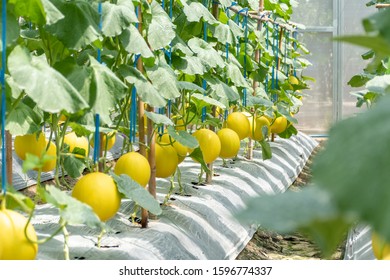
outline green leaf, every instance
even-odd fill
[[[64,157],[64,161],[63,165],[66,173],[68,175],[72,178],[77,178],[81,176],[83,174],[82,173],[86,167],[82,159],[79,159],[72,155],[65,155]]]
[[[197,91],[201,93],[205,93],[205,90],[201,87],[193,83],[184,81],[178,81],[177,84],[179,89],[182,90],[186,90],[194,92]]]
[[[233,63],[228,63],[226,69],[226,74],[229,79],[238,87],[244,87],[248,88],[249,87],[248,83],[244,77],[240,69],[237,65]]]
[[[210,75],[206,75],[208,76],[204,76],[205,79],[212,90],[214,95],[219,97],[219,98],[234,102],[235,101],[239,99],[240,97],[237,91],[234,87],[230,86],[218,79]]]
[[[28,153],[26,154],[26,158],[23,162],[22,167],[22,171],[25,173],[30,170],[38,169],[43,167],[44,163],[42,162],[41,158],[35,155]]]
[[[196,53],[198,57],[202,60],[204,64],[210,66],[208,67],[214,68],[218,67],[222,68],[226,65],[224,61],[217,51],[214,49],[212,45],[201,39],[196,37],[189,40],[188,45],[194,53]]]
[[[230,32],[230,28],[227,24],[223,24],[219,23],[218,24],[214,26],[210,26],[209,28],[211,31],[213,35],[221,44],[225,44],[227,43],[232,44],[233,42],[233,36],[231,30]]]
[[[45,11],[41,0],[23,0],[25,1],[17,0],[9,0],[9,3],[14,5],[15,14],[18,16],[26,17],[30,19],[33,23],[41,24],[42,25],[46,23],[45,15]]]
[[[348,83],[351,87],[361,87],[365,85],[372,77],[365,74],[359,74],[361,75],[356,75],[352,77]]]
[[[145,68],[148,76],[152,83],[156,88],[161,95],[166,99],[171,100],[176,98],[181,95],[177,86],[177,77],[173,69],[166,63],[160,58],[158,62],[152,67],[148,68],[148,67]]]
[[[290,191],[280,194],[253,198],[248,201],[246,209],[239,212],[236,216],[241,222],[255,223],[259,224],[264,228],[270,229],[282,233],[290,233],[298,231],[302,232],[310,237],[320,249],[324,257],[330,257],[345,238],[347,233],[350,228],[353,221],[340,214],[330,197],[328,193],[315,186],[309,186],[298,192]]]
[[[207,70],[201,59],[195,56],[189,55],[191,56],[179,57],[173,57],[172,63],[175,68],[186,74],[191,75],[200,75],[204,74]]]
[[[199,146],[197,139],[186,131],[181,130],[177,131],[172,126],[168,126],[167,129],[169,135],[175,140],[181,144],[191,149],[194,149]]]
[[[166,116],[161,114],[159,114],[152,112],[145,111],[145,115],[156,124],[160,125],[164,125],[171,126],[175,124]]]
[[[8,60],[8,66],[11,76],[19,86],[25,90],[28,96],[32,98],[39,108],[47,112],[54,113],[58,113],[63,110],[64,110],[72,114],[89,106],[73,86],[58,72],[49,66],[45,60],[41,57],[36,57],[29,54],[28,50],[18,45],[10,54]]]
[[[385,75],[381,76],[377,76],[367,82],[366,87],[369,91],[378,93],[382,94],[389,93],[390,91],[390,75]]]
[[[175,38],[176,35],[175,30],[175,26],[172,22],[168,14],[163,10],[161,6],[156,0],[151,3],[152,13],[152,20],[149,26],[148,31],[148,41],[152,50],[157,50],[165,47],[169,45],[171,41]]]
[[[201,151],[200,147],[198,147],[196,148],[188,155],[196,161],[200,163],[203,170],[208,173],[212,171],[207,167],[207,165],[204,160],[202,151]]]
[[[122,44],[126,51],[132,54],[139,54],[143,57],[146,58],[150,58],[154,57],[154,56],[148,45],[145,40],[134,25],[131,25],[123,31],[119,37],[120,40]]]
[[[6,129],[14,136],[20,135],[31,134],[37,132],[41,130],[41,126],[42,118],[32,109],[24,103],[20,103],[8,114],[6,121]]]
[[[287,128],[286,129],[286,130],[281,133],[278,134],[279,137],[287,139],[291,137],[293,135],[297,135],[298,131],[297,130],[292,124],[288,124]]]
[[[94,57],[90,56],[90,66],[92,69],[92,92],[90,92],[89,103],[91,107],[93,113],[99,113],[101,116],[101,120],[107,124],[111,123],[110,113],[113,108],[118,101],[124,96],[127,90],[127,86],[107,67],[98,62]]]
[[[379,32],[380,36],[390,44],[390,32],[389,28],[390,24],[390,10],[388,9],[383,9],[378,12],[363,20],[363,25],[366,31],[366,32],[371,33],[371,32],[375,33],[375,34]]]
[[[9,47],[15,43],[19,37],[20,32],[19,25],[14,15],[7,11],[6,25],[7,29],[6,43],[7,47]],[[3,47],[2,38],[0,38],[0,52],[4,51],[3,50]],[[2,20],[0,23],[0,30],[2,30]]]
[[[100,36],[99,23],[100,17],[97,10],[88,2],[79,0],[73,1],[51,0],[55,7],[65,16],[54,23],[48,23],[46,30],[57,38],[69,49],[78,50],[98,40]]]
[[[216,106],[222,108],[220,109],[224,109],[227,107],[224,104],[214,99],[204,95],[195,93],[194,95],[193,93],[191,97],[200,101],[202,101],[207,104]],[[199,106],[203,107],[203,105],[201,105]]]
[[[26,196],[21,192],[16,190],[13,186],[7,186],[6,199],[6,209],[20,209],[25,212],[30,212],[34,209],[35,205],[35,204],[32,199]]]
[[[144,188],[127,175],[125,174],[118,176],[112,173],[111,175],[116,183],[119,191],[121,193],[142,207],[150,211],[152,214],[159,215],[163,212],[160,206],[158,201]]]
[[[246,208],[238,213],[235,217],[242,222],[259,224],[264,227],[283,233],[288,233],[309,225],[314,221],[327,220],[338,216],[337,208],[333,203],[328,193],[315,186],[310,186],[299,192],[289,191],[274,195],[267,195],[249,199],[246,204]]]
[[[188,6],[186,2],[183,3],[184,6],[183,11],[187,18],[187,21],[192,22],[199,22],[203,17],[203,20],[212,25],[214,24],[218,24],[218,22],[205,6],[201,3],[197,2],[191,2]]]
[[[390,239],[390,224],[382,222],[390,219],[390,184],[390,173],[387,168],[390,156],[390,127],[388,123],[390,116],[390,97],[384,96],[370,110],[351,118],[339,122],[330,130],[328,142],[324,151],[317,156],[313,169],[313,180],[321,187],[329,192],[334,202],[343,212],[355,214],[359,220],[369,224],[384,237]]]
[[[101,228],[101,229],[105,227],[98,217],[89,205],[83,203],[72,197],[65,192],[59,189],[52,185],[45,186],[46,190],[43,194],[46,201],[54,205],[59,211],[60,216],[67,224],[72,225],[86,225],[91,228]]]
[[[134,84],[137,90],[137,95],[146,103],[154,107],[164,107],[167,102],[160,94],[157,90],[145,77],[140,71],[135,68],[131,66],[125,65],[121,65],[118,70],[119,74],[130,84]]]
[[[390,56],[390,43],[381,37],[377,36],[365,35],[351,35],[349,36],[337,37],[333,39],[341,41],[372,49],[377,52],[387,56]]]
[[[102,31],[104,35],[111,37],[117,36],[121,34],[124,29],[128,27],[131,23],[138,22],[138,19],[135,13],[134,4],[130,1],[122,0],[118,0],[116,4],[113,4],[105,1],[102,5]]]

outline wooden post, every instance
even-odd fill
[[[6,134],[6,153],[7,171],[7,181],[8,185],[12,186],[13,182],[13,164],[12,145],[12,136],[11,134],[7,129]]]
[[[249,139],[248,146],[248,152],[246,156],[248,160],[252,160],[253,156],[253,146],[254,144],[252,139]],[[255,54],[254,60],[258,63],[260,63],[260,49],[256,49]],[[259,14],[263,12],[264,8],[264,0],[259,0],[259,8],[258,12]],[[256,95],[256,88],[260,87],[259,86],[259,82],[255,80],[253,82],[253,95]],[[257,20],[257,30],[259,30],[259,32],[262,28],[262,21],[259,17]]]
[[[151,170],[151,174],[148,186],[149,193],[155,198],[156,198],[156,162],[155,151],[156,139],[156,135],[154,132],[154,125],[152,120],[148,119],[147,122],[147,137],[149,149],[148,158],[149,163]],[[149,112],[153,112],[153,107],[152,107],[148,105],[147,109]],[[150,218],[154,219],[157,218],[153,215],[149,214]]]
[[[207,168],[211,171],[206,173],[206,184],[210,184],[212,183],[213,173],[213,163],[209,163],[211,164],[207,164]],[[219,6],[218,2],[213,2],[212,7],[212,13],[216,20],[218,20],[219,14]],[[212,115],[215,116],[216,112],[216,108],[214,105],[212,108]],[[211,126],[210,125],[210,130],[211,130],[215,132],[215,127]]]
[[[376,4],[376,6],[375,6],[377,9],[390,8],[390,4]]]
[[[138,99],[138,115],[139,119],[138,119],[139,141],[139,151],[143,156],[147,157],[146,149],[145,130],[145,117],[146,119],[144,108],[144,103],[142,100]],[[142,207],[141,212],[141,224],[142,228],[146,228],[148,223],[148,211]],[[142,11],[141,6],[137,6],[138,12],[138,29],[141,35],[142,33]],[[140,72],[144,72],[143,66],[142,59],[140,56],[137,62],[137,68]]]

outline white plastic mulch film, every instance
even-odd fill
[[[373,253],[371,245],[371,236],[372,232],[369,226],[361,224],[349,231],[347,240],[346,244],[346,248],[344,258],[346,260],[372,260],[376,259]]]
[[[163,213],[154,220],[150,219],[147,229],[143,229],[128,219],[133,210],[134,203],[129,200],[123,200],[120,210],[115,217],[109,220],[106,224],[113,230],[103,236],[100,249],[96,245],[99,232],[83,225],[66,227],[70,234],[68,242],[70,254],[70,259],[129,259],[148,260],[159,259],[163,260],[208,259],[235,259],[252,237],[256,230],[254,225],[242,224],[232,216],[244,208],[247,199],[258,196],[283,192],[292,184],[301,171],[312,151],[319,144],[307,135],[300,133],[288,139],[276,138],[275,142],[270,142],[273,153],[272,159],[264,161],[259,150],[254,150],[254,158],[251,162],[240,155],[236,161],[228,160],[228,167],[223,167],[221,159],[214,162],[214,177],[211,185],[195,185],[201,166],[188,158],[181,165],[182,182],[185,196],[177,194],[178,188],[174,190],[168,205],[163,207]],[[58,228],[59,219],[58,210],[50,205],[38,205],[32,221],[39,238],[47,237]],[[63,259],[63,234],[56,236],[48,242],[40,245],[37,259]],[[157,179],[157,199],[162,203],[169,188],[169,180]],[[120,154],[115,149],[119,149],[120,145],[115,145],[112,155]]]

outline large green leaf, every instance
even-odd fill
[[[230,28],[227,24],[223,24],[219,23],[219,24],[214,26],[210,26],[210,29],[213,35],[220,43],[225,44],[227,43],[232,44],[233,42],[233,36],[230,30]]]
[[[134,25],[131,25],[123,31],[119,38],[126,51],[132,54],[139,54],[143,57],[147,58],[154,57],[154,56],[148,45],[138,30]]]
[[[41,129],[42,118],[32,109],[24,103],[20,103],[8,114],[6,121],[6,128],[11,134],[15,136],[20,135],[31,134],[40,131]]]
[[[128,27],[131,23],[138,22],[138,19],[135,13],[134,6],[132,1],[120,0],[115,4],[108,2],[104,2],[102,5],[102,31],[104,35],[111,37],[117,36],[122,33],[123,30]]]
[[[380,32],[379,33],[383,39],[384,38],[390,45],[390,28],[389,30],[390,22],[390,10],[388,9],[383,9],[378,12],[363,20],[363,25],[366,31],[366,32],[371,33],[371,32],[376,33]]]
[[[172,22],[168,14],[163,10],[161,6],[156,0],[151,3],[152,20],[148,28],[148,41],[150,46],[152,50],[157,50],[165,47],[169,45],[171,41],[175,38],[176,35],[175,30],[175,26]]]
[[[72,197],[65,192],[59,189],[52,185],[45,186],[46,190],[43,194],[46,201],[54,205],[59,211],[61,217],[67,224],[72,225],[86,225],[91,228],[103,228],[105,227],[98,217],[89,205],[83,203]]]
[[[239,99],[240,97],[237,91],[233,89],[234,88],[230,86],[218,79],[211,76],[212,75],[208,75],[204,77],[210,87],[213,91],[214,95],[215,95],[221,98],[224,98],[229,101],[235,101]]]
[[[146,78],[140,71],[135,68],[131,66],[125,65],[121,65],[118,71],[121,76],[130,84],[134,84],[137,90],[137,95],[146,103],[154,107],[164,107],[167,102],[160,94],[157,90]]]
[[[183,11],[186,16],[188,21],[191,22],[199,22],[203,17],[203,20],[210,24],[217,24],[219,23],[210,12],[202,3],[196,2],[191,2],[189,5],[185,2],[183,2],[184,6]]]
[[[384,55],[390,56],[390,43],[388,42],[383,38],[378,36],[368,35],[348,35],[350,36],[345,36],[336,38],[334,39],[354,44],[360,46],[372,49],[375,51],[380,53]]]
[[[107,67],[98,62],[94,57],[90,56],[90,66],[92,69],[92,78],[93,76],[92,84],[89,101],[90,107],[91,105],[92,112],[101,114],[101,120],[108,124],[111,124],[110,112],[114,107],[117,101],[119,101],[125,94],[127,90],[127,86]]]
[[[160,125],[164,125],[171,126],[175,124],[166,116],[161,114],[159,114],[152,112],[145,111],[145,115],[156,124]]]
[[[78,50],[93,42],[98,40],[100,37],[99,23],[100,17],[97,10],[89,2],[78,0],[73,1],[51,0],[55,7],[65,16],[61,19],[54,23],[49,23],[46,27],[47,31],[59,39],[67,48],[71,49]]]
[[[219,107],[222,109],[225,109],[226,107],[224,104],[214,99],[204,95],[195,93],[196,94],[192,94],[191,97],[200,101],[201,101],[202,104],[199,105],[199,107],[203,107],[205,105],[211,105]],[[203,104],[204,103],[206,104]]]
[[[201,87],[193,83],[184,81],[178,81],[177,84],[179,89],[182,90],[186,90],[195,92],[196,91],[201,93],[205,93],[205,90]]]
[[[188,55],[184,57],[174,57],[173,60],[173,65],[176,69],[181,71],[186,74],[191,75],[200,75],[204,74],[207,70],[201,59],[195,56],[189,55],[188,57]]]
[[[66,174],[72,178],[79,178],[86,167],[82,159],[76,158],[75,156],[71,155],[65,155],[64,158],[64,167]]]
[[[199,146],[197,139],[186,131],[181,130],[177,131],[171,126],[168,126],[167,130],[168,130],[169,135],[175,140],[179,142],[181,144],[189,148],[193,149]]]
[[[224,61],[217,51],[214,49],[212,45],[201,39],[196,37],[189,40],[188,45],[194,53],[196,53],[199,58],[201,58],[204,64],[209,66],[212,68],[216,68],[218,65],[221,69],[222,68],[226,65]]]
[[[355,213],[359,219],[370,224],[383,236],[390,240],[390,224],[383,221],[390,220],[390,174],[388,170],[390,155],[390,127],[388,123],[390,116],[390,98],[386,96],[381,98],[376,105],[366,112],[355,117],[340,122],[331,129],[326,149],[317,156],[313,169],[313,180],[321,187],[328,191],[334,201],[343,211]]]
[[[244,77],[240,69],[236,64],[232,63],[228,63],[226,69],[226,74],[229,79],[238,87],[246,87],[246,88],[250,87],[250,86]]]
[[[36,102],[38,107],[47,112],[54,113],[58,113],[63,110],[64,110],[72,114],[88,107],[86,102],[72,85],[68,81],[67,79],[58,72],[49,66],[43,57],[39,57],[31,56],[27,49],[17,45],[9,55],[8,66],[11,76],[18,85],[26,91],[27,95]]]
[[[15,14],[18,16],[21,16],[29,18],[32,22],[36,23],[41,25],[46,23],[45,15],[45,11],[41,0],[9,0],[9,3],[14,5]]]
[[[118,176],[114,174],[110,174],[113,178],[117,185],[119,192],[126,196],[127,198],[131,199],[136,203],[142,207],[150,211],[152,214],[159,215],[163,212],[160,206],[158,201],[144,188],[127,175],[125,174]]]
[[[175,73],[171,67],[164,61],[160,59],[154,66],[150,68],[146,67],[146,71],[148,76],[152,83],[163,97],[170,100],[177,98],[181,95],[178,89],[177,82],[177,77]]]

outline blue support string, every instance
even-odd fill
[[[99,30],[102,30],[102,4],[100,1],[98,5],[99,21],[99,26],[98,24]],[[97,53],[97,59],[100,64],[101,62],[101,52],[100,48],[98,48]]]
[[[243,22],[242,28],[243,26],[244,30],[244,70],[243,68],[244,73],[244,77],[246,80],[247,76],[247,53],[248,35],[248,8],[244,9],[246,12]],[[247,105],[247,90],[245,87],[243,90],[243,106],[246,107]]]
[[[6,112],[6,93],[5,82],[6,60],[6,32],[7,28],[6,24],[7,14],[7,0],[2,0],[2,67],[0,75],[2,92],[1,101],[1,137],[2,145],[1,149],[2,159],[2,168],[1,172],[2,178],[1,182],[2,184],[2,190],[4,195],[6,194],[7,174],[6,148],[5,126]]]
[[[95,116],[95,127],[94,144],[94,152],[93,159],[95,165],[98,162],[100,149],[100,116],[101,115],[97,114]]]

